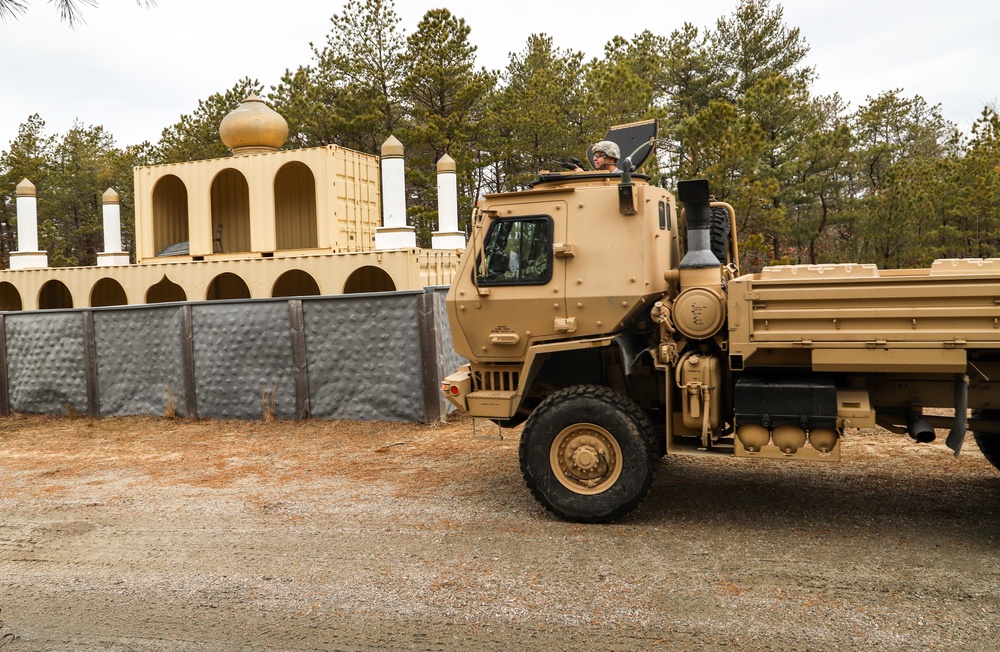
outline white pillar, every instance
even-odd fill
[[[27,178],[16,186],[16,202],[18,251],[10,253],[10,270],[42,268],[48,267],[47,253],[38,249],[37,224],[37,205],[36,188]]]
[[[464,233],[458,230],[457,172],[456,163],[449,155],[444,154],[437,164],[438,220],[439,231],[432,233],[432,249],[464,249],[466,245]]]
[[[128,265],[130,260],[127,252],[122,251],[120,208],[120,195],[110,188],[102,195],[103,211],[104,243],[104,251],[97,254],[98,266]]]
[[[376,228],[375,239],[376,250],[416,248],[415,228],[406,225],[405,175],[403,154],[403,146],[394,136],[390,136],[383,144],[381,150],[381,166],[383,226]]]

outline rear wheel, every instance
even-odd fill
[[[649,492],[658,458],[652,442],[652,428],[639,407],[629,399],[603,386],[580,385],[561,390],[545,399],[530,416],[522,432],[519,453],[522,474],[533,495],[548,509],[562,519],[584,522],[608,522],[623,516],[639,505]]]
[[[979,448],[984,456],[996,469],[1000,470],[1000,434],[978,432],[974,432],[974,438]],[[975,415],[980,418],[997,420],[1000,419],[1000,411],[983,411]]]

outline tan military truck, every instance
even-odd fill
[[[839,460],[844,429],[879,425],[923,443],[934,439],[936,428],[949,429],[947,444],[958,455],[968,428],[987,459],[1000,469],[1000,259],[937,260],[929,269],[881,270],[866,264],[797,265],[766,268],[760,274],[741,274],[733,208],[712,200],[706,180],[679,182],[680,215],[672,195],[631,170],[625,159],[623,175],[600,172],[543,172],[530,190],[485,196],[475,213],[471,238],[446,301],[456,350],[470,361],[443,381],[442,390],[458,408],[507,428],[525,421],[519,449],[521,471],[533,495],[557,516],[574,521],[607,522],[623,516],[645,499],[661,455],[728,455],[777,459]],[[608,132],[629,152],[648,124]],[[640,164],[650,149],[641,143],[630,159]]]

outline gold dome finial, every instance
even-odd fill
[[[446,153],[437,161],[437,172],[440,173],[457,172],[457,166],[455,160]]]
[[[394,136],[390,135],[381,147],[381,155],[383,159],[398,158],[404,158],[404,149],[402,143]]]
[[[25,177],[16,187],[16,197],[36,197],[36,186]]]
[[[220,137],[226,146],[236,155],[274,152],[284,144],[288,135],[288,125],[284,118],[265,104],[258,96],[251,95],[223,119],[219,128]]]

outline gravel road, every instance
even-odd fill
[[[651,496],[636,512],[615,525],[578,525],[555,520],[533,501],[518,472],[516,430],[503,443],[472,440],[472,421],[460,415],[438,426],[345,422],[233,422],[124,418],[98,420],[18,416],[0,419],[0,617],[15,640],[0,644],[3,652],[46,650],[698,650],[997,650],[1000,638],[1000,474],[986,462],[971,439],[957,461],[940,441],[924,446],[882,431],[848,431],[840,464],[680,457],[661,462]]]

